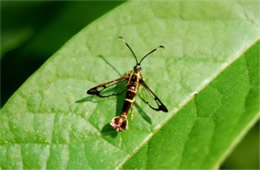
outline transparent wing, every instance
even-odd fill
[[[161,101],[148,86],[141,78],[140,83],[141,86],[139,88],[139,97],[154,110],[158,111],[162,110],[160,111],[168,112],[168,109],[166,107]]]
[[[96,95],[100,97],[108,97],[122,94],[126,89],[126,84],[128,80],[129,76],[130,75],[126,75],[118,79],[101,84],[92,88],[87,91],[87,94],[94,95]]]

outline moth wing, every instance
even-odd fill
[[[148,86],[144,81],[144,80],[141,79],[140,82],[139,93],[140,98],[151,108],[154,110],[159,111],[168,112],[168,109],[167,108],[155,94]]]
[[[126,86],[129,76],[128,74],[115,80],[110,81],[99,85],[92,88],[87,91],[87,94],[94,95],[96,95],[100,97],[108,97],[122,94],[126,89]]]

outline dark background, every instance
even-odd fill
[[[1,97],[0,101],[1,107],[6,103],[8,99],[22,84],[34,72],[55,52],[70,38],[91,22],[122,3],[125,1],[80,1],[76,2],[66,1],[52,1],[47,2],[41,1],[37,2],[31,1],[1,1],[1,51],[0,55],[1,65]],[[243,139],[233,152],[223,164],[221,168],[224,169],[259,169],[259,121]]]

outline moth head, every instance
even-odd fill
[[[141,64],[136,64],[138,65],[134,66],[134,70],[137,71],[141,71],[142,69],[140,65]]]

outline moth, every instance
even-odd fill
[[[120,116],[116,116],[111,120],[110,125],[115,129],[118,131],[123,131],[127,129],[128,124],[127,115],[129,110],[132,106],[135,101],[135,98],[137,93],[140,86],[144,87],[144,88],[148,94],[150,101],[141,96],[140,97],[149,107],[156,111],[159,111],[168,112],[168,109],[166,107],[157,96],[149,87],[145,82],[141,73],[142,68],[141,65],[142,61],[148,56],[160,48],[164,48],[165,47],[161,45],[157,47],[148,53],[139,61],[138,61],[136,56],[135,54],[127,42],[123,37],[117,37],[122,40],[131,52],[136,61],[136,65],[133,68],[133,70],[121,77],[115,80],[110,81],[96,86],[92,88],[87,91],[87,94],[91,95],[95,95],[101,97],[107,97],[114,96],[122,94],[122,92],[126,91],[126,95],[124,101],[121,114]],[[118,91],[114,90],[117,85],[122,83],[126,84],[124,88]]]

